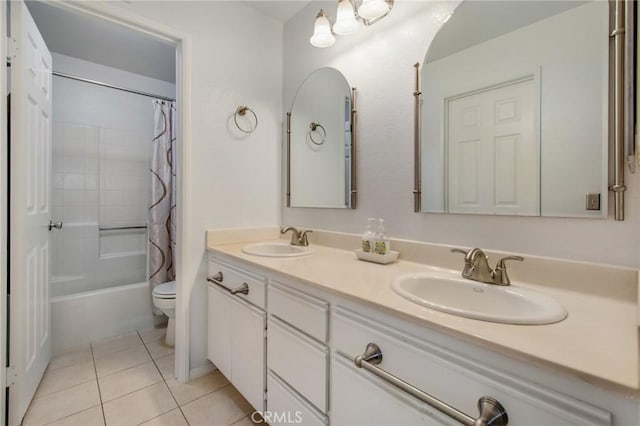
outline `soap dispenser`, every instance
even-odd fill
[[[383,255],[387,254],[390,250],[390,240],[386,237],[384,225],[384,219],[377,219],[377,227],[375,235],[374,251],[376,254]]]
[[[373,252],[373,247],[375,239],[375,233],[374,231],[376,223],[376,218],[368,218],[367,223],[367,227],[365,231],[362,236],[362,252]]]

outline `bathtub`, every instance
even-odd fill
[[[153,326],[152,301],[151,292],[147,281],[95,290],[51,297],[52,349],[54,355],[73,347],[104,338],[128,333]]]

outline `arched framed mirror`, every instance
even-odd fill
[[[614,132],[623,126],[624,118],[617,106],[618,63],[614,54],[615,43],[609,34],[621,24],[616,23],[615,2],[591,1],[467,1],[461,3],[433,40],[418,72],[416,132],[419,145],[416,149],[416,211],[435,213],[597,218],[607,218],[610,182],[609,159],[610,139],[616,147]],[[633,89],[622,94],[633,100]]]
[[[315,70],[304,80],[297,92],[287,116],[287,207],[340,208],[356,209],[357,195],[355,157],[356,138],[355,125],[356,118],[355,99],[355,88],[351,89],[345,77],[337,69],[326,67]]]

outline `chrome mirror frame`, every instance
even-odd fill
[[[635,105],[636,97],[635,90],[636,42],[635,38],[636,28],[635,19],[636,9],[634,0],[610,0],[610,60],[614,69],[610,79],[609,107],[613,120],[610,124],[610,136],[609,145],[613,147],[613,182],[609,189],[614,195],[614,220],[623,221],[625,217],[624,210],[624,197],[626,189],[624,177],[625,171],[625,163],[627,163],[631,173],[635,173],[636,165],[635,142],[636,116]],[[413,186],[414,212],[420,213],[422,193],[421,188],[421,115],[422,93],[420,89],[420,62],[414,64],[415,70],[414,111],[414,182]]]
[[[350,115],[350,142],[350,170],[351,174],[350,179],[350,204],[349,209],[357,209],[357,164],[356,152],[357,130],[357,117],[356,98],[357,88],[352,86],[351,90],[350,103],[351,108]],[[286,207],[291,207],[291,117],[292,113],[290,111],[286,113],[286,149],[287,153],[286,168]]]

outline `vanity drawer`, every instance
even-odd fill
[[[350,366],[362,374],[373,374],[355,366],[353,358],[363,353],[368,343],[375,343],[380,347],[383,358],[378,367],[475,418],[478,414],[476,406],[478,399],[483,396],[489,396],[498,400],[507,412],[510,425],[548,424],[553,425],[611,425],[611,414],[601,409],[539,385],[489,368],[479,362],[429,342],[415,338],[399,330],[388,327],[360,314],[338,306],[334,317],[332,339],[336,352],[350,360]]]
[[[271,419],[265,419],[270,425],[285,424],[293,424],[295,423],[312,426],[319,426],[328,424],[328,420],[326,416],[320,413],[312,406],[302,398],[281,379],[275,375],[272,371],[269,371],[267,377],[267,412]]]
[[[238,289],[246,283],[248,290],[247,294],[237,292],[233,295],[241,298],[262,309],[265,309],[266,282],[266,278],[255,274],[246,272],[216,261],[209,260],[208,269],[208,277],[209,285],[216,285],[225,289],[230,292]]]
[[[328,316],[329,306],[328,302],[273,281],[271,281],[269,287],[269,313],[294,326],[318,340],[322,342],[326,342],[328,337]]]
[[[328,349],[323,345],[318,343],[279,320],[271,317],[268,322],[267,366],[299,393],[323,412],[327,412],[327,379]]]

